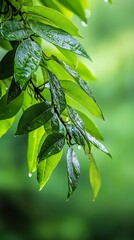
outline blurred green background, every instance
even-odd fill
[[[32,178],[28,178],[28,173],[26,159],[26,147],[27,141],[26,137],[14,137],[15,125],[0,141],[0,240],[21,240],[25,239],[38,240],[48,239],[82,240],[98,240],[102,239],[113,240],[134,240],[134,137],[134,37],[134,0],[114,0],[112,5],[106,3],[102,0],[91,0],[91,15],[88,21],[88,27],[82,27],[81,23],[78,19],[74,19],[80,27],[80,32],[85,36],[83,42],[91,57],[94,63],[88,63],[95,72],[97,77],[97,82],[91,84],[91,88],[99,104],[103,111],[106,121],[102,122],[97,120],[96,121],[105,139],[105,144],[113,156],[112,160],[98,150],[94,150],[94,154],[102,176],[102,186],[98,196],[95,202],[92,201],[92,192],[89,185],[88,172],[89,164],[80,151],[78,153],[81,164],[81,175],[78,188],[69,202],[66,202],[67,186],[66,166],[65,157],[62,160],[44,189],[40,192],[37,191],[36,173]]]

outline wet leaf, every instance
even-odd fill
[[[65,31],[66,31],[70,34],[74,36],[80,36],[78,32],[78,28],[73,24],[71,20],[70,20],[62,14],[55,10],[47,7],[41,6],[35,6],[31,7],[22,7],[22,10],[27,13],[31,15],[33,15],[33,20],[34,18],[34,16],[39,16],[42,20],[42,18],[47,19],[52,23],[56,25],[58,27]]]
[[[54,132],[55,133],[50,133],[46,138],[43,144],[42,145],[40,152],[38,156],[38,161],[40,162],[46,159],[51,156],[56,154],[60,152],[64,146],[65,142],[65,138],[63,134]]]
[[[84,57],[90,59],[88,55],[80,43],[73,37],[70,34],[63,30],[58,28],[52,27],[54,26],[46,25],[46,24],[30,20],[29,23],[30,27],[33,32],[41,37],[47,41],[51,43],[64,49],[68,50]]]
[[[57,132],[64,133],[64,127],[59,118],[56,113],[55,115],[54,113],[54,115],[51,120],[52,133],[53,132]]]
[[[15,50],[10,50],[12,51],[7,52],[0,62],[0,80],[3,80],[8,78],[12,76],[13,76],[14,72],[14,64]]]
[[[84,127],[84,123],[79,115],[72,107],[68,106],[67,107],[67,108],[70,118],[72,121],[78,128],[83,130],[84,132],[85,125]]]
[[[65,95],[61,87],[61,85],[57,77],[53,73],[48,70],[48,78],[50,85],[51,90],[53,98],[56,104],[57,109],[60,115],[62,113],[66,106],[66,102]]]
[[[1,24],[1,31],[2,37],[6,40],[10,41],[14,41],[16,40],[18,41],[23,39],[28,38],[29,34],[28,28],[27,30],[23,21],[9,20],[10,21],[5,21],[5,22]]]
[[[15,57],[14,68],[14,75],[15,81],[19,83],[21,87],[22,89],[31,77],[38,67],[42,56],[42,50],[40,46],[35,42],[29,39],[26,39],[19,45],[16,51]]]
[[[84,151],[85,149],[85,139],[79,130],[79,129],[72,125],[68,124],[67,126],[67,130],[69,133],[72,139],[72,141],[73,139],[75,143],[83,147]]]
[[[80,165],[78,160],[76,154],[72,148],[70,147],[67,152],[67,165],[68,181],[68,194],[67,199],[69,199],[69,198],[73,193],[77,186],[80,174]]]
[[[94,159],[92,155],[90,153],[89,159],[90,157],[90,166],[89,177],[91,185],[93,191],[93,195],[94,201],[97,196],[101,185],[101,177],[98,169]]]
[[[64,151],[60,151],[60,152],[54,155],[53,155],[46,159],[38,163],[37,168],[37,179],[39,183],[39,190],[41,190],[45,185],[49,179],[55,168],[59,162],[62,156],[63,152]]]
[[[16,83],[14,78],[13,78],[9,88],[7,102],[8,104],[10,102],[19,96],[22,92],[22,91],[18,83]]]
[[[17,131],[16,130],[16,135],[26,134],[38,128],[43,125],[52,118],[53,114],[53,109],[51,105],[47,102],[42,102],[33,105],[26,109],[22,115],[18,124]]]
[[[42,126],[37,129],[36,129],[28,134],[28,145],[27,154],[28,164],[29,174],[32,174],[35,170],[36,172],[37,166],[37,160],[39,149],[39,147],[40,141],[42,137],[45,132],[44,127]]]
[[[24,97],[24,94],[23,93],[18,96],[17,98],[12,101],[8,103],[7,101],[8,95],[8,93],[4,95],[0,100],[0,120],[11,118],[16,115],[22,106]]]

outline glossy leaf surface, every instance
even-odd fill
[[[2,120],[0,120],[0,137],[1,137],[7,132],[14,122],[15,118],[16,117],[13,117],[8,119]]]
[[[42,145],[40,152],[38,156],[38,161],[40,162],[46,159],[51,156],[56,154],[60,152],[64,146],[65,142],[65,138],[63,134],[54,132],[55,133],[50,133],[46,138],[43,144]]]
[[[68,181],[68,194],[67,199],[69,199],[69,198],[73,193],[77,186],[80,174],[80,165],[77,157],[76,154],[72,148],[70,147],[67,152],[67,165]]]
[[[51,119],[53,115],[53,111],[52,107],[49,103],[45,102],[41,102],[43,103],[38,103],[33,105],[25,110],[23,114],[20,119],[19,123],[18,124],[16,135],[26,134],[38,128],[43,125],[49,120]]]
[[[14,77],[17,83],[18,82],[20,85],[22,89],[31,77],[38,67],[42,56],[42,50],[38,44],[30,39],[26,39],[19,45],[16,51],[14,65]]]

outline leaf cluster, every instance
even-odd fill
[[[44,187],[61,158],[65,144],[68,146],[67,154],[68,192],[68,198],[70,197],[77,186],[80,173],[80,164],[74,149],[75,145],[81,146],[88,157],[90,161],[90,180],[95,199],[99,190],[101,181],[99,172],[91,152],[93,145],[109,155],[107,150],[101,142],[102,137],[98,129],[91,118],[94,116],[103,119],[103,115],[101,110],[97,104],[89,87],[89,82],[95,79],[91,71],[81,60],[78,56],[91,60],[89,56],[76,37],[80,37],[77,27],[66,16],[72,12],[78,16],[82,21],[87,22],[84,8],[88,1],[78,1],[61,0],[44,0],[38,1],[18,0],[2,0],[0,7],[0,46],[5,49],[6,53],[0,61],[0,136],[6,133],[12,125],[18,113],[22,113],[16,131],[16,135],[28,134],[28,148],[27,152],[29,175],[36,171],[40,190]]]

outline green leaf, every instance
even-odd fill
[[[70,34],[63,30],[40,22],[32,21],[32,19],[29,23],[30,27],[33,32],[41,37],[47,41],[51,43],[64,49],[68,50],[84,57],[90,59],[90,58],[80,43],[73,37]]]
[[[85,129],[84,123],[77,112],[71,107],[69,106],[67,106],[68,113],[70,117],[70,118],[72,121],[76,126],[77,127],[82,130],[84,131],[84,127]]]
[[[19,121],[16,133],[16,135],[26,134],[38,128],[43,125],[52,118],[53,114],[53,110],[51,105],[47,102],[42,102],[33,105],[26,109],[21,117],[20,121]]]
[[[53,171],[59,162],[62,156],[63,152],[64,151],[60,151],[60,152],[56,154],[51,156],[45,160],[42,161],[38,163],[37,168],[37,179],[39,183],[39,190],[41,190],[45,185],[49,179]]]
[[[45,132],[44,127],[42,126],[37,129],[36,129],[28,134],[28,145],[27,154],[28,164],[29,174],[31,174],[36,171],[37,167],[37,160],[39,149],[39,145],[42,137]]]
[[[8,93],[4,95],[0,100],[0,120],[11,118],[16,115],[22,106],[24,97],[24,94],[23,93],[18,96],[17,98],[12,101],[8,103],[7,101],[8,95]]]
[[[63,6],[67,8],[74,13],[79,17],[85,22],[87,22],[87,21],[84,10],[81,4],[81,1],[79,0],[72,0],[74,1],[66,0],[67,1],[63,0],[58,0]]]
[[[87,138],[89,142],[90,142],[96,147],[102,151],[107,154],[111,157],[110,153],[108,151],[105,146],[94,137],[92,136],[88,133],[86,133]]]
[[[60,115],[62,113],[66,106],[66,102],[65,95],[62,89],[59,81],[57,77],[53,73],[48,70],[48,78],[50,85],[51,90],[53,97],[54,100],[56,104],[57,109]]]
[[[15,117],[13,117],[8,119],[2,120],[0,120],[0,137],[2,137],[9,129],[12,125],[15,119]]]
[[[58,153],[61,151],[65,143],[65,138],[63,134],[54,132],[55,133],[50,133],[46,138],[41,148],[40,152],[38,156],[38,161],[40,162],[48,158],[49,157]]]
[[[96,79],[94,73],[90,70],[88,66],[90,64],[84,63],[79,60],[78,62],[77,69],[76,69],[80,76],[88,83],[90,83],[90,82],[95,80]]]
[[[80,36],[78,32],[78,28],[72,23],[72,21],[67,18],[62,14],[55,10],[54,9],[42,6],[25,7],[23,5],[22,10],[23,11],[29,14],[33,15],[33,19],[34,19],[34,15],[40,16],[42,18],[47,19],[58,27],[65,31],[66,31],[70,34],[74,36]]]
[[[15,50],[10,50],[12,51],[7,52],[0,62],[0,80],[3,80],[8,78],[12,76],[13,76],[14,72],[14,64]]]
[[[64,134],[64,127],[59,118],[56,113],[55,115],[54,113],[54,115],[51,120],[52,133],[53,132],[59,132]]]
[[[14,74],[15,79],[19,84],[22,89],[31,77],[38,67],[42,56],[42,50],[40,46],[35,42],[29,39],[26,39],[19,45],[16,51],[15,57]]]
[[[60,9],[56,3],[55,0],[50,0],[52,1],[48,0],[41,0],[42,4],[43,4],[47,7],[52,8],[60,12],[61,12]]]
[[[78,85],[71,81],[66,80],[62,80],[61,83],[61,85],[65,93],[66,99],[68,104],[72,106],[73,106],[73,101],[76,107],[77,104],[77,108],[79,111],[79,105],[87,110],[88,110],[88,112],[97,117],[103,119],[103,117],[102,113],[100,109],[97,105],[95,101],[84,92]]]
[[[9,20],[10,21],[5,21],[5,22],[1,24],[0,29],[1,27],[1,32],[2,36],[5,40],[12,41],[18,40],[17,41],[27,38],[29,35],[29,33],[28,28],[27,30],[23,21]]]
[[[14,78],[13,78],[9,88],[7,102],[8,104],[10,102],[19,96],[22,92],[20,87],[18,83],[16,83]]]
[[[89,177],[91,185],[93,191],[93,195],[94,199],[94,201],[97,196],[101,185],[101,177],[98,169],[94,159],[92,155],[90,153],[89,159],[90,157],[90,166]]]
[[[73,193],[77,186],[80,174],[80,167],[79,162],[77,158],[76,154],[72,148],[70,147],[67,152],[67,165],[68,181],[68,194],[67,199],[69,199],[69,198]]]
[[[76,81],[79,85],[89,96],[93,98],[93,97],[92,93],[87,84],[79,75],[76,71],[75,71],[68,65],[63,61],[54,56],[52,57],[60,64],[65,68],[63,69],[67,69],[66,70]]]
[[[85,139],[81,133],[78,128],[72,125],[68,124],[67,126],[67,130],[69,133],[69,134],[71,137],[75,142],[76,143],[81,146],[82,146],[85,151]]]

